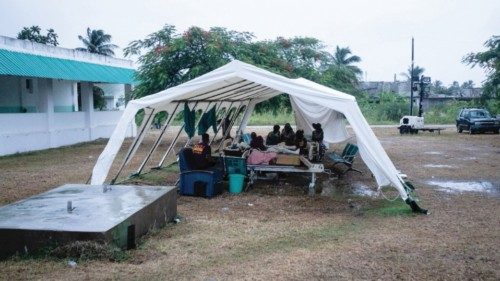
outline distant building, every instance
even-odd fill
[[[121,116],[125,103],[125,96],[131,92],[134,70],[132,61],[107,57],[79,51],[51,46],[0,36],[0,155],[44,149],[109,137]],[[93,86],[101,88],[104,94],[104,104],[101,111],[94,108]],[[128,134],[133,136],[135,128],[131,127]]]
[[[410,92],[409,83],[406,81],[396,81],[392,82],[376,81],[368,81],[366,82],[360,82],[359,89],[366,92],[370,96],[374,96],[378,97],[383,92],[389,93],[393,93],[397,94],[401,96],[410,97]]]
[[[368,94],[370,98],[377,99],[381,93],[393,93],[409,99],[411,94],[410,89],[410,85],[408,81],[395,81],[391,82],[379,81],[369,81],[365,82],[360,82],[358,88]],[[470,88],[466,89],[458,88],[452,90],[450,95],[438,94],[434,93],[431,87],[431,92],[424,99],[422,103],[424,111],[439,104],[445,104],[457,100],[466,100],[466,101],[480,98],[482,94],[482,88]],[[419,91],[413,92],[415,105],[418,105],[419,99]]]

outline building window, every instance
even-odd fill
[[[26,79],[26,89],[28,93],[33,93],[33,79]]]

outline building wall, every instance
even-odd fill
[[[53,113],[51,118],[49,113],[8,113],[0,114],[0,122],[1,126],[0,135],[0,156],[23,152],[39,150],[90,141],[102,138],[109,138],[122,114],[122,111],[107,111],[105,112],[95,112],[90,126],[87,126],[88,117],[86,112],[69,112]],[[127,137],[135,136],[135,125],[131,124],[127,132]]]
[[[0,75],[0,113],[16,112],[20,112],[20,107],[19,86],[19,77],[6,76]]]
[[[71,112],[75,111],[76,104],[73,103],[74,87],[75,82],[71,81],[62,80],[58,80],[54,79],[52,82],[52,88],[54,103],[54,112]]]
[[[52,148],[110,137],[123,112],[118,110],[112,111],[94,111],[93,104],[92,83],[81,83],[81,91],[82,111],[76,112],[78,100],[77,83],[72,81],[38,78],[31,78],[27,88],[26,77],[0,76],[0,156],[23,152]],[[108,88],[123,95],[125,89],[125,85],[118,85]],[[135,136],[135,124],[131,124],[127,132],[127,136]],[[118,91],[119,87],[123,91]]]

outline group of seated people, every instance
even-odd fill
[[[251,140],[249,145],[251,149],[257,151],[253,155],[259,154],[259,159],[263,159],[263,162],[272,162],[272,158],[276,158],[277,153],[307,155],[310,148],[307,140],[304,135],[304,131],[300,129],[295,132],[289,123],[285,123],[284,129],[280,131],[280,125],[273,125],[273,131],[269,132],[264,143],[263,137],[258,135],[254,132],[250,133]],[[206,169],[213,166],[214,162],[211,157],[211,149],[209,143],[210,138],[208,134],[203,134],[200,142],[193,147],[193,156],[198,169]],[[325,148],[323,142],[324,134],[320,123],[312,123],[314,130],[312,133],[311,140],[315,145],[318,145],[319,155],[324,154]],[[249,156],[249,163],[253,161]],[[264,154],[258,152],[266,152]]]
[[[254,132],[251,133],[251,138],[250,147],[261,152],[274,153],[295,154],[308,155],[311,161],[311,146],[317,146],[319,156],[314,159],[320,161],[325,151],[325,147],[323,143],[324,134],[320,123],[312,123],[314,130],[311,137],[311,142],[308,146],[308,142],[304,135],[304,131],[299,129],[295,133],[288,122],[280,132],[280,125],[274,125],[273,130],[267,134],[265,145],[263,138]],[[254,161],[249,158],[249,162]]]

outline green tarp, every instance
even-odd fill
[[[195,122],[196,114],[195,110],[190,110],[187,101],[184,106],[184,113],[183,111],[184,117],[184,125],[185,123],[184,129],[188,136],[191,138],[194,136],[195,132]]]
[[[217,128],[216,121],[216,114],[215,105],[214,107],[202,115],[198,127],[198,135],[202,135],[202,134],[206,133],[209,128],[212,127],[214,132],[216,132]]]

